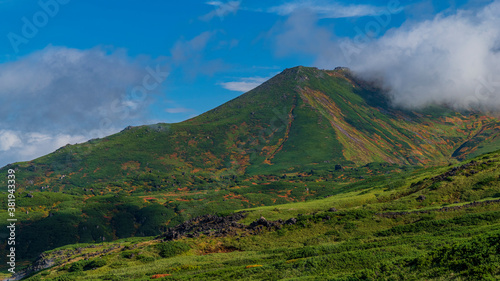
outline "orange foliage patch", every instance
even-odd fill
[[[233,193],[231,193],[226,195],[225,194],[224,199],[228,200],[230,199],[234,199],[249,203],[250,203],[249,200],[244,197],[240,195],[237,195]]]
[[[169,276],[171,276],[171,274],[156,274],[152,276],[151,275],[151,279],[157,279]]]
[[[287,199],[291,199],[289,197],[291,194],[292,190],[287,190],[285,195],[276,195],[279,197]]]
[[[244,267],[248,269],[249,268],[261,267],[264,265],[247,265],[249,266]]]

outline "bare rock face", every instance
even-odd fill
[[[252,223],[248,226],[240,223],[238,221],[246,217],[246,213],[240,212],[229,216],[209,215],[200,216],[189,220],[179,225],[169,229],[163,234],[157,237],[157,239],[162,239],[165,241],[169,241],[179,239],[184,237],[191,238],[203,235],[214,237],[234,236],[242,232],[249,234],[257,234],[265,229],[270,230],[278,230],[285,224],[290,225],[295,224],[297,220],[294,218],[290,219],[285,222],[281,219],[276,221],[269,221],[262,217]]]

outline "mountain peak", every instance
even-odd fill
[[[336,67],[332,70],[324,69],[320,69],[316,67],[308,67],[300,65],[294,67],[285,69],[279,74],[274,77],[278,76],[285,79],[290,79],[299,82],[303,82],[309,80],[308,75],[313,75],[319,78],[324,74],[333,73],[338,74],[334,76],[340,75],[345,77],[346,75],[350,75],[351,71],[348,67],[344,67],[340,66]]]

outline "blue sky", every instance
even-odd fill
[[[411,35],[420,40],[425,32],[425,23],[434,24],[438,27],[447,26],[445,21],[472,22],[471,14],[485,13],[499,1],[475,0],[407,1],[387,0],[383,1],[311,0],[277,1],[252,0],[230,1],[144,1],[46,0],[35,1],[19,0],[0,0],[0,139],[0,166],[14,161],[29,160],[50,152],[67,143],[75,143],[117,132],[126,126],[162,122],[178,122],[202,113],[236,97],[286,68],[301,65],[332,69],[337,66],[352,67],[369,76],[375,73],[386,73],[393,65],[381,69],[364,67],[361,61],[379,65],[369,59],[379,56],[371,50],[385,51],[390,48],[379,49],[392,40]],[[403,104],[410,93],[399,98]],[[397,82],[389,84],[397,89]],[[426,97],[420,103],[429,102]],[[485,22],[484,29],[491,25]],[[454,45],[451,39],[446,44]]]

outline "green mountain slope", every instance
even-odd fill
[[[19,246],[19,256],[22,260],[36,257],[40,252],[64,245],[83,242],[109,241],[126,237],[156,235],[195,216],[261,206],[267,206],[311,200],[364,188],[375,179],[383,179],[389,187],[398,182],[389,179],[410,172],[414,166],[446,164],[500,148],[500,122],[495,118],[472,112],[457,112],[441,107],[432,107],[417,112],[392,108],[384,95],[374,87],[354,77],[347,69],[321,70],[315,68],[297,67],[284,71],[255,89],[227,103],[190,120],[175,124],[160,124],[128,128],[118,134],[76,145],[68,145],[50,154],[32,161],[12,164],[0,170],[6,176],[8,168],[16,171],[19,239],[27,242]],[[7,214],[3,209],[0,217],[5,225]],[[1,177],[0,184],[7,186],[6,177]],[[7,205],[5,196],[0,199],[1,204]]]
[[[352,77],[348,70],[340,68],[332,71],[319,70],[314,68],[296,67],[285,71],[253,90],[219,107],[190,120],[175,124],[162,124],[130,128],[116,135],[82,144],[64,147],[53,153],[33,161],[8,166],[23,169],[23,180],[19,184],[27,189],[38,188],[44,184],[49,185],[49,190],[53,190],[87,186],[92,183],[117,181],[130,176],[138,176],[156,172],[171,174],[179,171],[206,178],[222,175],[232,175],[281,173],[285,171],[297,171],[335,164],[353,167],[375,162],[385,162],[399,164],[427,164],[448,163],[452,158],[461,159],[500,148],[500,124],[497,119],[475,113],[458,113],[445,108],[430,108],[417,112],[391,109],[385,96],[365,83]]]
[[[374,178],[359,189],[353,184],[348,192],[323,199],[277,206],[247,209],[235,215],[207,216],[190,221],[168,232],[176,236],[166,235],[155,238],[130,239],[91,245],[73,245],[47,252],[37,264],[50,263],[52,267],[27,280],[234,280],[498,280],[500,274],[500,151],[451,166],[418,170],[405,175],[389,176],[396,185],[389,185],[383,178]]]

